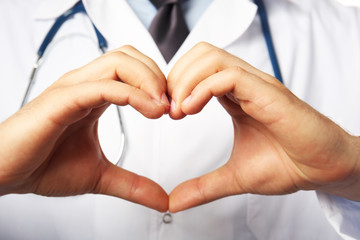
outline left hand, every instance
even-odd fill
[[[234,141],[233,150],[229,160],[225,165],[203,176],[185,182],[176,187],[170,194],[170,211],[175,212],[209,202],[226,196],[247,193],[270,195],[288,194],[301,190],[319,190],[354,200],[360,200],[359,165],[359,139],[348,134],[330,120],[319,113],[295,96],[275,78],[254,68],[240,59],[220,49],[205,43],[200,43],[191,50],[175,65],[168,78],[168,91],[173,100],[170,116],[175,119],[179,119],[189,114],[197,114],[213,96],[218,97],[219,101],[232,117],[234,126]]]

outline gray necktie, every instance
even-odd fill
[[[186,25],[180,4],[181,0],[150,0],[153,4],[158,10],[158,11],[152,22],[150,26],[149,31],[165,59],[167,63],[169,62],[178,49],[182,44],[186,38],[189,33],[189,31]]]

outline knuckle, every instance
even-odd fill
[[[64,74],[59,78],[61,79],[66,79],[70,77],[75,73],[79,71],[79,69],[76,69],[72,70]],[[81,67],[80,69],[82,69]]]
[[[112,82],[107,79],[100,79],[97,81],[92,82],[93,85],[94,83],[94,87],[100,89],[98,90],[106,89],[106,87],[110,86],[111,83]]]
[[[206,56],[205,56],[208,61],[212,62],[216,62],[221,63],[225,56],[225,54],[224,50],[217,48],[213,48],[209,50],[206,54]]]
[[[73,85],[75,83],[79,82],[79,80],[73,78],[77,76],[77,75],[84,67],[81,68],[72,70],[62,75],[58,80],[54,82],[51,86],[52,87],[56,86],[57,87],[62,86]]]
[[[160,84],[159,78],[152,72],[151,72],[145,76],[137,76],[137,83],[134,85],[144,90],[157,89],[161,89]]]
[[[125,52],[116,50],[117,51],[112,51],[105,54],[103,56],[99,58],[100,63],[108,63],[117,62],[123,60],[125,56],[126,57],[128,56]]]
[[[195,48],[206,49],[210,49],[214,47],[214,46],[209,43],[204,41],[202,41],[198,42],[195,46]]]
[[[128,55],[124,52],[120,51],[116,51],[109,54],[110,55],[105,56],[108,60],[113,61],[117,61],[122,59],[126,56]]]
[[[121,51],[136,51],[136,48],[131,45],[124,45],[118,49]]]
[[[136,193],[137,195],[138,190],[140,187],[140,178],[137,174],[136,176],[134,176],[130,184],[129,192],[128,195],[129,199],[132,199],[136,198]]]
[[[205,190],[205,186],[204,185],[200,177],[200,179],[197,179],[196,186],[197,191],[198,193],[199,198],[200,196],[201,201],[206,203],[207,202],[209,201]]]
[[[211,54],[214,58],[218,59],[222,59],[225,55],[225,51],[221,49],[217,48],[213,48],[211,49],[209,54]]]
[[[231,72],[241,76],[245,75],[247,72],[246,70],[239,66],[232,66],[234,67],[230,67],[229,70]]]
[[[196,48],[197,48],[203,51],[204,52],[210,51],[216,49],[220,49],[211,44],[207,42],[203,41],[200,42],[199,42],[193,47]]]
[[[94,82],[88,83],[88,88],[92,88],[98,97],[100,99],[104,102],[106,102],[106,97],[108,90],[108,89],[112,87],[110,81],[103,79],[98,80],[100,81],[96,81]],[[86,86],[82,87],[85,88],[85,87]]]
[[[129,100],[130,100],[134,97],[141,95],[143,95],[143,91],[140,89],[136,87],[131,86],[128,90],[127,93],[128,98],[129,96]]]

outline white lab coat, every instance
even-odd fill
[[[320,205],[315,192],[302,192],[284,196],[266,196],[246,195],[229,197],[173,215],[173,223],[165,224],[162,220],[163,214],[113,197],[89,195],[63,198],[47,198],[31,195],[11,195],[0,197],[0,239],[164,239],[176,240],[181,239],[293,239],[342,239],[330,223],[345,236],[347,234],[359,239],[359,229],[347,222],[347,218],[331,196],[321,195]],[[342,6],[333,0],[268,0],[266,3],[274,40],[285,84],[290,89],[298,96],[354,134],[360,135],[360,18],[359,9]],[[231,152],[233,136],[231,119],[214,98],[201,113],[178,121],[171,120],[168,115],[156,120],[146,119],[130,107],[122,108],[128,142],[123,167],[157,181],[168,193],[178,184],[185,180],[208,172],[223,164]],[[149,34],[124,0],[84,0],[85,5],[91,19],[108,41],[111,49],[126,44],[131,44],[155,60],[166,75],[178,58],[199,41],[207,41],[240,57],[266,72],[273,73],[254,4],[247,0],[215,0],[206,11],[170,64],[166,65]],[[8,0],[0,2],[0,122],[19,109],[37,49],[56,17],[70,7],[75,1]],[[100,54],[96,44],[96,38],[88,17],[77,15],[62,27],[46,53],[31,98],[35,96],[64,73],[88,62]],[[105,153],[111,159],[115,159],[120,142],[118,122],[114,108],[110,108],[101,121],[100,134]],[[353,219],[359,219],[360,211],[352,211],[349,206]]]

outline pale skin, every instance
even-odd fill
[[[33,193],[49,196],[63,196],[90,193],[99,193],[119,197],[161,211],[177,212],[227,196],[248,193],[271,195],[287,194],[302,190],[318,190],[360,202],[359,161],[360,143],[359,138],[352,136],[292,94],[288,89],[271,76],[262,72],[236,57],[207,43],[199,43],[178,61],[166,79],[154,62],[133,48],[126,46],[109,53],[83,67],[66,74],[37,98],[0,125],[0,194],[17,193]],[[102,153],[97,136],[97,120],[109,104],[130,105],[148,118],[157,118],[168,112],[173,119],[180,119],[190,114],[198,114],[212,97],[217,97],[234,121],[234,144],[232,153],[227,163],[213,172],[185,182],[176,187],[169,195],[155,182],[120,168],[111,164]],[[172,99],[171,108],[165,94]]]

